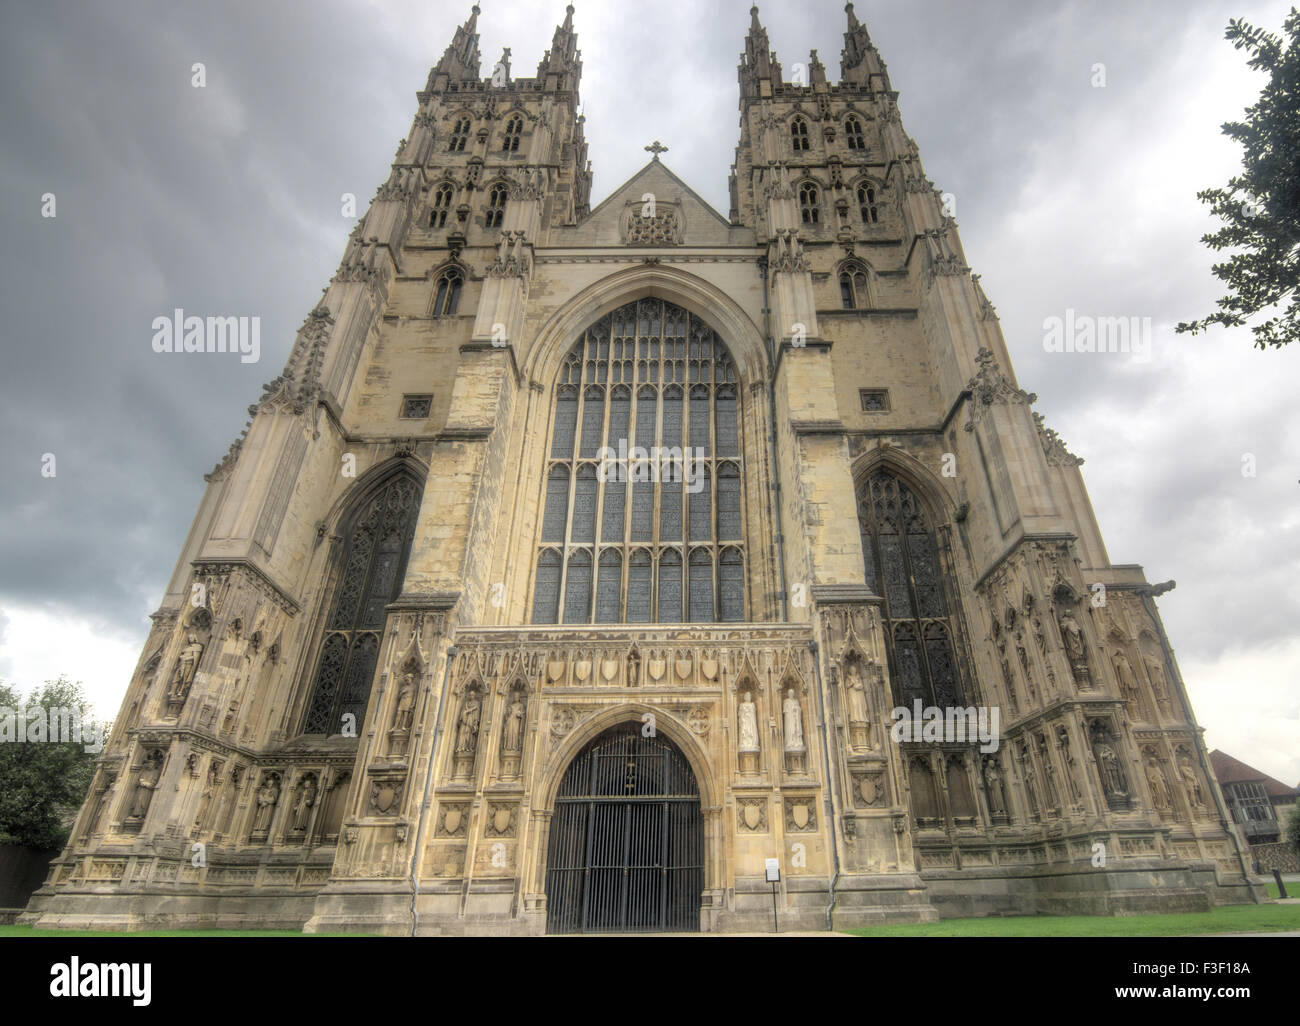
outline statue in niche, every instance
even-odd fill
[[[314,774],[306,774],[299,783],[298,797],[293,810],[293,832],[306,832],[312,808],[314,807],[318,793],[316,778]]]
[[[1117,653],[1114,659],[1114,666],[1124,699],[1132,714],[1140,711],[1140,698],[1135,676],[1131,666],[1127,659],[1122,653]]]
[[[1049,808],[1060,809],[1059,793],[1056,783],[1056,770],[1050,758],[1045,738],[1039,736],[1038,741],[1039,754],[1044,768],[1044,777],[1043,782],[1045,799]]]
[[[1155,759],[1150,757],[1146,762],[1145,773],[1147,782],[1152,794],[1153,804],[1156,809],[1170,809],[1170,803],[1168,789],[1164,778]]]
[[[996,757],[990,756],[985,760],[984,769],[985,780],[991,814],[995,816],[1005,816],[1007,813],[1005,788]]]
[[[1065,774],[1070,794],[1071,800],[1076,803],[1080,801],[1082,796],[1076,779],[1075,762],[1070,744],[1069,734],[1065,727],[1059,727],[1057,735],[1057,740],[1063,762],[1065,766]]]
[[[1066,651],[1069,664],[1076,684],[1086,688],[1091,688],[1091,679],[1081,629],[1070,611],[1067,609],[1062,611],[1058,621],[1058,625]]]
[[[849,664],[846,679],[846,690],[850,723],[869,725],[869,707],[866,687],[862,677],[858,670],[858,663],[854,661]]]
[[[152,799],[152,795],[160,780],[162,760],[161,752],[153,751],[146,758],[138,776],[130,810],[129,819],[142,820],[147,813]]]
[[[627,659],[627,678],[628,686],[638,686],[640,658],[637,651],[634,648],[630,653]]]
[[[1179,775],[1182,780],[1190,803],[1195,807],[1205,807],[1204,797],[1199,778],[1186,755],[1180,758],[1178,765]]]
[[[502,751],[513,753],[521,752],[526,709],[520,692],[515,690],[512,694],[512,700],[508,709],[502,737]]]
[[[458,727],[456,752],[462,754],[473,754],[476,750],[481,711],[481,702],[476,691],[471,691],[468,696],[463,706]]]
[[[800,752],[805,750],[800,704],[792,688],[788,688],[783,705],[783,715],[785,750],[789,752]]]
[[[416,691],[415,674],[408,670],[403,676],[394,713],[393,729],[405,731],[410,730]]]
[[[1026,794],[1032,814],[1037,815],[1039,811],[1039,803],[1036,788],[1036,776],[1029,753],[1022,748],[1019,754]]]
[[[180,651],[169,692],[169,696],[172,701],[181,701],[187,696],[193,681],[204,647],[199,641],[196,633],[191,631],[188,635],[188,642]]]
[[[751,692],[746,692],[738,710],[739,736],[739,749],[743,752],[757,752],[759,748],[759,737],[756,707],[753,702]]]
[[[256,802],[257,808],[253,830],[254,834],[268,834],[272,817],[280,797],[280,782],[278,776],[270,773],[264,780],[257,792]]]
[[[1167,710],[1169,706],[1169,693],[1164,672],[1157,662],[1148,659],[1147,666],[1154,694],[1160,706]]]
[[[1127,797],[1127,782],[1117,754],[1106,741],[1102,740],[1097,743],[1096,750],[1096,756],[1104,791],[1108,796],[1119,797]]]
[[[194,828],[201,828],[206,819],[212,800],[220,787],[219,774],[220,764],[214,761],[209,763],[204,786],[201,795],[201,799],[194,822]]]

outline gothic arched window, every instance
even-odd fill
[[[457,118],[449,139],[448,152],[463,152],[468,141],[471,128],[471,119],[467,116],[462,116]]]
[[[517,152],[523,127],[523,119],[518,115],[514,115],[506,122],[502,151],[508,153]]]
[[[506,203],[508,198],[508,189],[503,183],[496,183],[489,191],[489,201],[485,221],[486,228],[500,227],[503,223]]]
[[[441,317],[452,316],[456,314],[464,279],[460,271],[455,269],[446,270],[438,277],[432,313],[432,317]]]
[[[642,299],[616,310],[585,331],[562,365],[555,395],[552,433],[543,487],[541,535],[533,593],[533,623],[743,622],[745,614],[742,465],[738,376],[729,354],[716,333],[702,319],[660,299]]]
[[[869,305],[868,280],[865,269],[857,262],[848,262],[841,267],[839,278],[842,305],[843,309],[866,309]]]
[[[856,190],[861,220],[864,224],[877,223],[879,218],[875,187],[869,183],[861,183]]]
[[[887,469],[874,472],[858,489],[858,511],[868,585],[884,599],[885,635],[896,700],[909,707],[918,697],[926,705],[955,706],[962,696],[956,664],[953,632],[935,535],[928,512],[917,495]]]
[[[808,127],[807,123],[802,117],[796,117],[790,125],[792,147],[794,151],[799,152],[808,151],[810,147]]]
[[[820,220],[819,190],[815,183],[805,182],[799,187],[799,200],[801,220],[803,224],[812,225],[818,224]]]
[[[401,590],[423,489],[417,479],[402,471],[375,490],[346,523],[340,576],[327,620],[313,689],[303,723],[303,734],[341,734],[345,715],[354,715],[356,735],[361,733],[386,617],[385,608]]]
[[[452,202],[454,194],[452,186],[446,182],[439,185],[435,191],[433,205],[430,217],[430,228],[441,228],[445,226]]]
[[[866,146],[861,123],[857,117],[849,116],[844,124],[848,150],[864,150]]]

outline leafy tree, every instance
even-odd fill
[[[1274,315],[1252,327],[1255,348],[1281,347],[1300,338],[1300,77],[1300,12],[1293,6],[1283,25],[1288,41],[1238,19],[1230,21],[1224,37],[1251,55],[1247,66],[1270,75],[1257,103],[1245,111],[1246,121],[1223,124],[1223,133],[1243,144],[1243,172],[1229,179],[1227,187],[1204,190],[1197,194],[1226,225],[1200,240],[1215,251],[1233,250],[1225,262],[1213,265],[1213,274],[1228,285],[1228,294],[1217,301],[1218,310],[1198,321],[1179,323],[1176,332],[1197,334],[1214,323],[1229,327],[1246,325],[1250,317],[1270,310]]]
[[[85,743],[65,742],[29,742],[24,736],[0,743],[0,843],[21,844],[45,850],[62,847],[66,843],[77,811],[88,792],[98,754],[87,752]],[[81,683],[72,683],[62,676],[23,698],[15,687],[0,683],[0,715],[41,705],[48,716],[51,709],[79,710],[85,730],[92,722],[92,712]],[[108,725],[100,724],[105,739]]]
[[[1287,818],[1285,829],[1285,839],[1300,853],[1300,799],[1290,811]]]

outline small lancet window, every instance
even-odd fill
[[[459,270],[449,269],[439,276],[436,288],[432,317],[451,317],[456,314],[459,300],[463,285],[463,276]]]

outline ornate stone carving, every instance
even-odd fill
[[[269,772],[264,775],[256,793],[256,810],[251,834],[252,838],[266,838],[269,833],[270,825],[281,796],[281,776],[277,773]]]
[[[292,809],[292,832],[298,834],[305,834],[309,824],[312,810],[315,806],[319,789],[317,775],[313,773],[305,773],[299,780],[295,799]]]
[[[737,803],[737,827],[742,832],[757,833],[768,832],[767,798],[738,798]]]
[[[137,826],[142,823],[148,812],[154,793],[160,782],[165,755],[161,749],[150,749],[145,752],[137,777],[127,819],[134,822]]]
[[[1083,465],[1084,460],[1071,453],[1067,448],[1064,442],[1056,431],[1045,426],[1044,415],[1034,412],[1033,416],[1040,442],[1049,465],[1060,467],[1070,467]]]
[[[1036,395],[1015,387],[999,368],[991,351],[981,347],[976,356],[978,371],[967,385],[971,393],[970,414],[965,430],[972,431],[987,409],[995,405],[1030,405],[1038,399]]]

